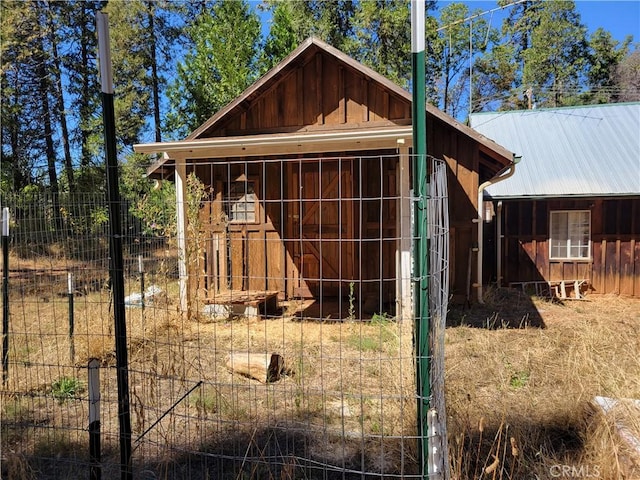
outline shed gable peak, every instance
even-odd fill
[[[262,134],[342,130],[404,125],[411,124],[411,99],[409,93],[382,76],[338,50],[315,38],[309,38],[288,56],[233,101],[214,115],[190,135],[186,139],[199,139]]]

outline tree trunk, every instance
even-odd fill
[[[159,83],[157,68],[157,56],[156,52],[157,48],[157,44],[154,25],[154,1],[147,1],[148,19],[148,29],[150,45],[151,71],[152,72],[151,76],[153,100],[154,123],[155,137],[155,142],[161,142],[161,129],[160,106]]]
[[[49,33],[52,51],[55,73],[56,91],[57,109],[59,113],[59,118],[61,129],[61,140],[63,148],[65,173],[67,180],[69,192],[74,194],[75,190],[74,175],[71,155],[70,150],[70,141],[65,111],[64,96],[62,83],[61,64],[59,56],[53,22],[49,16]]]
[[[40,26],[42,34],[39,39],[39,50],[36,54],[37,62],[37,68],[39,80],[39,94],[42,107],[42,117],[49,182],[52,195],[53,213],[57,232],[60,233],[62,229],[62,224],[59,205],[59,188],[56,167],[56,156],[53,138],[52,122],[51,121],[52,114],[49,102],[50,86],[48,79],[48,71],[47,67],[49,64],[46,57],[45,30],[41,22]],[[39,21],[44,23],[44,14]]]

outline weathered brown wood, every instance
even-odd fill
[[[505,279],[507,282],[572,280],[571,279],[589,280],[589,292],[600,294],[619,294],[627,296],[639,296],[637,256],[638,236],[634,221],[630,216],[640,203],[639,199],[596,199],[592,201],[581,199],[571,200],[556,199],[552,200],[536,200],[535,205],[531,202],[531,214],[536,218],[530,223],[536,235],[528,235],[527,218],[528,207],[522,206],[528,200],[504,201],[503,210],[505,243],[504,262]],[[591,259],[564,261],[549,261],[548,230],[548,210],[580,210],[591,209]],[[513,248],[519,251],[528,252],[526,256],[514,255]],[[526,261],[530,261],[535,270],[528,270]],[[544,222],[539,218],[544,214]]]
[[[325,113],[323,108],[324,104],[324,95],[323,86],[324,82],[323,75],[324,71],[323,66],[323,57],[321,53],[317,53],[315,57],[315,63],[316,75],[315,79],[316,85],[316,124],[321,125],[325,124]]]
[[[276,353],[233,352],[229,354],[226,364],[226,367],[230,372],[239,374],[259,381],[263,383],[271,383],[280,380],[285,371],[284,357]]]

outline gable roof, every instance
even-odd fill
[[[345,139],[360,150],[384,137],[411,141],[412,132],[410,118],[396,122],[389,120],[385,126],[379,122],[374,125],[366,126],[356,124],[337,130],[323,129],[282,129],[265,134],[221,135],[225,123],[231,118],[239,115],[279,82],[315,54],[320,53],[330,56],[342,65],[356,72],[407,106],[409,113],[412,99],[411,94],[380,74],[353,59],[337,49],[313,37],[306,40],[277,65],[249,87],[239,96],[212,116],[183,140],[134,145],[134,151],[142,153],[165,153],[165,157],[150,167],[149,173],[160,170],[171,161],[171,157],[200,158],[210,154],[218,157],[239,155],[244,156],[260,153],[264,155],[284,153],[284,148],[292,148],[291,153],[332,151],[326,149],[342,141],[343,148]],[[427,116],[443,123],[478,142],[486,151],[506,165],[513,159],[511,152],[449,116],[431,105],[426,104]]]
[[[494,199],[504,198],[633,195],[640,195],[640,103],[626,103],[503,112],[479,113],[470,115],[471,127],[523,157],[514,176],[487,189],[487,193]]]

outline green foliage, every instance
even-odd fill
[[[471,113],[484,110],[499,101],[504,109],[514,108],[521,100],[518,95],[520,89],[516,89],[518,72],[518,66],[513,61],[515,50],[514,44],[506,43],[494,46],[491,50],[475,60],[473,75],[473,96]]]
[[[54,397],[61,403],[76,396],[81,393],[84,389],[81,383],[78,379],[70,377],[63,377],[52,383],[51,390]]]
[[[362,352],[377,352],[392,351],[398,348],[399,341],[396,329],[396,324],[387,320],[386,317],[382,318],[379,317],[374,323],[373,319],[370,325],[364,325],[359,328],[357,332],[352,333],[346,337],[346,344],[352,348],[356,349]]]
[[[149,40],[145,26],[140,22],[146,18],[147,4],[141,0],[127,0],[126,2],[118,1],[108,3],[104,11],[109,15],[110,31],[110,41],[114,78],[114,88],[117,93],[114,97],[114,106],[117,128],[116,132],[122,145],[130,145],[138,141],[140,134],[146,123],[145,116],[151,111],[149,86],[147,76],[147,67],[150,63]]]
[[[392,317],[387,313],[385,312],[381,312],[383,313],[376,313],[372,316],[371,320],[371,324],[374,325],[387,325],[392,321]]]
[[[583,95],[583,100],[587,103],[608,103],[617,100],[620,95],[620,89],[616,87],[617,79],[616,74],[619,66],[623,60],[629,53],[629,46],[631,42],[631,37],[629,37],[621,44],[612,37],[611,33],[599,27],[591,36],[589,40],[589,63],[587,73],[587,77],[589,92]]]
[[[188,29],[191,46],[177,67],[177,76],[175,82],[169,87],[168,96],[173,108],[169,123],[174,130],[183,134],[194,129],[237,96],[257,78],[257,53],[260,36],[260,24],[257,15],[251,11],[246,1],[228,1],[218,0],[212,10],[202,12]]]
[[[127,157],[122,166],[120,179],[122,197],[130,201],[130,214],[142,221],[142,227],[144,235],[174,237],[176,232],[176,217],[175,186],[172,182],[160,181],[153,181],[146,177],[146,171],[150,164],[150,159],[144,155],[134,154]]]
[[[537,26],[531,31],[531,46],[521,54],[524,62],[522,78],[523,85],[532,85],[537,93],[537,102],[539,106],[560,106],[566,103],[564,99],[573,94],[585,69],[587,56],[586,29],[580,22],[579,14],[575,10],[575,3],[567,1],[563,2],[545,2],[539,12]]]
[[[405,27],[410,23],[410,13],[409,2],[402,2],[387,0],[379,2],[368,0],[360,3],[360,7],[356,12],[354,17],[355,35],[347,45],[346,51],[365,64],[404,88],[409,86],[411,75],[410,29]]]
[[[304,2],[288,2],[279,1],[269,3],[272,14],[272,24],[259,61],[261,75],[265,73],[272,68],[294,50],[302,40],[304,40],[302,33],[297,28],[300,24],[296,22],[295,9],[298,3],[304,4]]]
[[[528,384],[530,375],[529,372],[523,371],[517,371],[512,373],[509,383],[511,387],[516,389],[525,387]]]
[[[468,104],[469,78],[469,62],[484,53],[497,39],[497,31],[491,27],[483,17],[479,17],[470,22],[463,20],[473,14],[479,14],[479,9],[471,13],[465,4],[459,3],[452,3],[442,9],[440,19],[442,25],[447,27],[441,34],[438,40],[441,46],[442,57],[441,62],[442,66],[441,81],[439,87],[441,98],[440,106],[445,112],[455,117],[459,115]],[[474,48],[470,49],[470,41]]]

